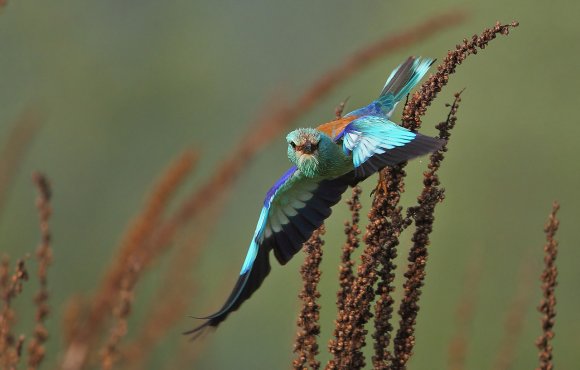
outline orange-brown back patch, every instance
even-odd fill
[[[348,116],[350,117],[345,117],[325,123],[317,127],[317,130],[321,131],[333,139],[342,132],[347,125],[351,122],[358,117],[354,116]]]

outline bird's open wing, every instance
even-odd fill
[[[354,177],[352,173],[333,179],[316,179],[304,177],[300,171],[295,170],[284,185],[272,188],[271,192],[273,192],[268,219],[260,244],[268,250],[273,249],[275,256],[281,265],[287,263],[300,249],[303,244],[331,213],[331,207],[337,203],[346,189],[353,181]]]
[[[430,153],[441,148],[445,141],[440,139],[434,138],[410,131],[382,117],[372,116],[363,116],[351,122],[336,139],[338,141],[342,140],[342,144],[344,152],[352,155],[356,178],[365,178],[387,166],[396,165],[416,157]]]
[[[305,177],[295,166],[288,170],[267,193],[257,226],[237,281],[233,290],[225,303],[219,311],[205,318],[207,322],[185,334],[195,334],[205,327],[210,326],[216,326],[234,311],[258,289],[270,271],[269,253],[272,249],[276,258],[281,264],[287,263],[300,249],[303,244],[331,213],[331,207],[337,203],[346,189],[355,180],[352,172],[339,178],[319,180]]]

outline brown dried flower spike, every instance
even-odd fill
[[[555,308],[556,304],[555,290],[558,272],[555,263],[558,250],[558,243],[554,238],[559,226],[559,220],[555,217],[560,207],[558,202],[554,202],[552,208],[548,221],[545,226],[544,230],[546,234],[546,243],[544,247],[544,259],[545,267],[541,276],[543,297],[538,308],[539,311],[543,314],[542,319],[542,335],[537,339],[536,344],[539,350],[539,365],[536,370],[549,370],[553,369],[552,358],[552,347],[550,343],[554,336],[553,328],[555,321],[556,312]]]

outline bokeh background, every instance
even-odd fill
[[[252,1],[59,1],[51,2],[10,1],[0,15],[0,138],[3,142],[20,113],[32,107],[43,113],[44,123],[20,169],[0,218],[0,250],[15,257],[34,250],[38,236],[30,173],[39,169],[50,177],[54,191],[52,229],[54,236],[54,263],[49,275],[53,312],[48,325],[51,334],[47,362],[54,365],[60,356],[63,305],[72,294],[93,291],[130,219],[137,213],[151,184],[168,162],[187,146],[198,149],[202,159],[183,194],[202,183],[276,94],[293,100],[318,77],[367,44],[450,9],[463,9],[471,15],[465,22],[379,60],[344,82],[294,126],[313,126],[333,118],[335,105],[349,95],[349,108],[359,107],[375,97],[391,69],[411,54],[442,58],[455,44],[499,20],[503,22],[520,21],[520,27],[462,65],[424,119],[423,132],[435,134],[434,125],[444,117],[453,93],[465,87],[459,118],[441,174],[447,197],[438,208],[418,326],[416,352],[409,366],[413,369],[446,369],[449,343],[457,328],[456,308],[465,289],[466,271],[474,259],[482,272],[473,287],[476,309],[469,327],[467,369],[491,368],[505,333],[505,318],[517,289],[522,264],[531,266],[530,301],[525,312],[524,327],[516,349],[514,369],[533,368],[538,354],[533,343],[540,332],[539,316],[535,308],[540,298],[539,281],[544,236],[542,230],[553,199],[561,201],[558,309],[554,350],[556,367],[573,369],[580,363],[580,272],[579,268],[580,176],[577,155],[580,126],[577,120],[580,43],[579,3],[571,1],[539,2],[497,0],[473,3],[458,1]],[[283,268],[276,265],[261,290],[212,335],[189,345],[180,333],[198,323],[186,317],[158,344],[147,363],[148,369],[160,369],[181,351],[201,351],[192,369],[276,369],[290,367],[299,289],[300,256]],[[182,291],[190,298],[191,315],[205,315],[220,306],[242,262],[266,190],[288,166],[281,136],[256,157],[232,190],[227,209],[192,274],[198,282],[196,291]],[[341,204],[328,222],[322,283],[322,333],[320,343],[324,353],[332,328],[339,248],[343,240],[342,224],[349,214]],[[140,321],[164,268],[161,262],[140,283],[129,335]],[[410,164],[405,204],[411,204],[421,188],[420,180],[425,161]],[[30,329],[33,308],[26,294],[16,304],[21,330]],[[407,235],[399,249],[398,265],[403,268],[409,244]],[[365,183],[365,205],[374,180]]]

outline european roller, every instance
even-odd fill
[[[259,288],[271,269],[269,257],[271,251],[280,264],[284,265],[300,250],[302,245],[311,235],[331,215],[331,207],[335,205],[349,186],[353,186],[385,167],[395,165],[440,149],[445,141],[410,131],[389,120],[398,102],[405,97],[427,72],[434,60],[410,57],[390,74],[378,98],[366,106],[351,112],[341,118],[321,125],[316,128],[300,128],[289,133],[286,138],[288,158],[293,165],[267,192],[255,231],[237,281],[230,295],[220,310],[205,318],[206,322],[184,334],[197,334],[204,328],[218,326]]]

